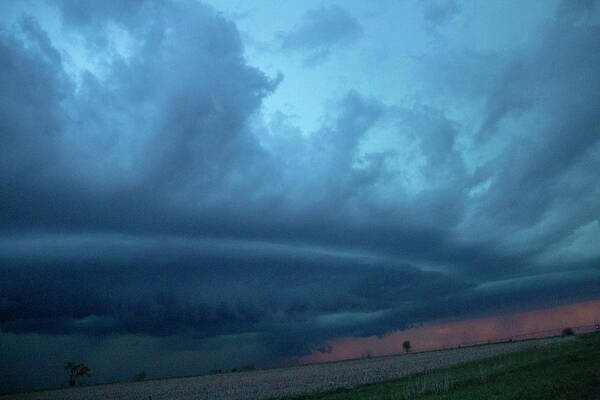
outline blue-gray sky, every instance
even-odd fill
[[[93,369],[95,381],[127,379],[144,369],[152,376],[191,374],[246,364],[271,365],[292,362],[337,337],[379,335],[432,320],[468,318],[600,297],[600,4],[596,1],[312,1],[25,1],[0,4],[0,350],[5,361],[0,369],[0,391],[61,384],[64,361],[84,361]]]

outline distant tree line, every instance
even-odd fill
[[[240,372],[245,372],[249,371],[256,370],[255,366],[251,364],[236,368],[232,368],[230,371],[221,369],[215,369],[211,371],[211,374],[221,374],[231,372],[231,373]]]

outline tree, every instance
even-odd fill
[[[69,384],[71,387],[76,385],[77,379],[82,376],[91,376],[91,371],[89,367],[82,363],[78,364],[74,364],[73,362],[69,362],[65,364],[65,369],[69,375]]]
[[[146,372],[144,371],[142,371],[134,375],[134,381],[140,382],[146,380]]]
[[[575,334],[573,329],[569,327],[568,327],[562,330],[562,336],[571,336]]]
[[[409,352],[411,348],[411,344],[410,341],[406,340],[407,341],[404,341],[402,345],[405,351],[406,352],[408,353]]]

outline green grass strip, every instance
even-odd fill
[[[497,400],[520,399],[562,399],[567,400],[600,399],[600,334],[594,333],[576,337],[565,343],[464,363],[448,368],[433,370],[379,383],[363,385],[350,389],[341,389],[284,398],[295,400],[405,400],[412,399],[447,400],[493,399]]]

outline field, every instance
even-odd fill
[[[395,399],[424,398],[428,399],[509,398],[535,398],[528,397],[496,397],[496,391],[500,393],[525,387],[523,379],[527,379],[527,373],[539,372],[551,377],[555,367],[563,362],[573,367],[560,373],[559,381],[572,386],[570,379],[589,379],[588,386],[598,379],[600,355],[598,334],[578,337],[555,338],[493,344],[448,350],[427,352],[285,368],[193,377],[155,380],[143,382],[100,385],[50,391],[35,392],[3,396],[1,400],[16,399],[104,399],[108,398],[129,399],[254,399],[287,398],[296,394],[298,400],[335,399]],[[591,372],[585,377],[568,375],[581,370],[580,360]],[[475,395],[468,393],[478,388],[492,391]],[[585,398],[552,396],[538,398]],[[507,376],[515,381],[504,382]],[[554,384],[557,378],[553,377],[549,384]],[[460,392],[464,392],[458,397],[451,397]],[[583,390],[590,391],[588,387],[581,386]]]
[[[570,341],[541,348],[527,350],[464,363],[451,367],[427,371],[402,378],[379,383],[362,385],[352,389],[341,389],[286,398],[288,400],[464,400],[488,399],[499,400],[559,400],[600,400],[600,334],[587,334]]]

